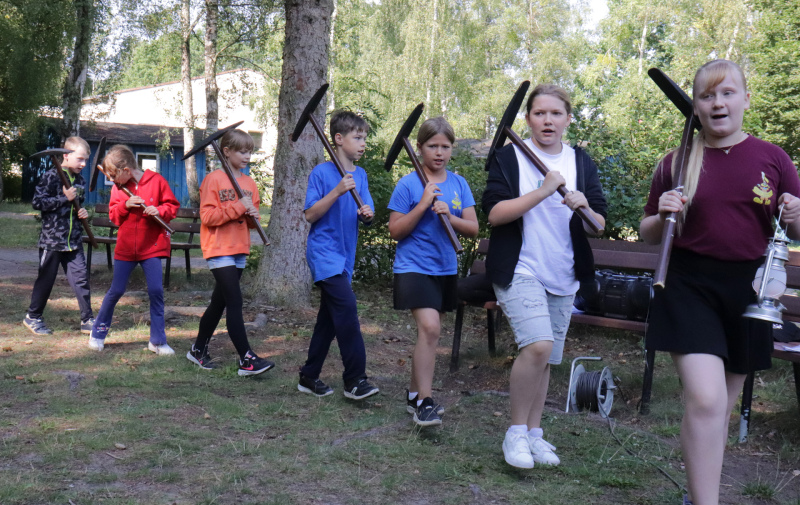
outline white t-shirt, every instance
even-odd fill
[[[569,222],[574,212],[561,202],[563,197],[556,192],[523,215],[523,241],[519,259],[514,273],[533,276],[541,282],[549,293],[562,296],[576,294],[580,284],[575,277],[572,241],[569,228]],[[574,149],[567,145],[562,144],[562,151],[556,155],[547,154],[536,147],[528,138],[525,142],[546,166],[552,171],[559,171],[566,181],[566,187],[571,190],[576,188],[576,166]],[[545,177],[528,160],[516,146],[515,149],[520,170],[520,196],[540,188]]]

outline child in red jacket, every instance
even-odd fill
[[[161,258],[170,255],[170,237],[152,216],[159,216],[168,223],[176,216],[179,204],[165,179],[153,171],[143,171],[139,168],[133,153],[126,145],[115,145],[109,151],[103,161],[104,172],[116,183],[112,189],[109,207],[109,219],[119,226],[115,251],[115,262],[112,283],[104,298],[89,340],[89,348],[101,351],[110,328],[115,306],[125,292],[130,275],[137,264],[141,264],[148,288],[151,322],[148,349],[158,355],[173,355],[174,351],[166,342]],[[134,196],[129,197],[116,186],[128,188]]]

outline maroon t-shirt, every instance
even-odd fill
[[[773,234],[773,217],[778,215],[778,199],[784,192],[800,197],[800,178],[789,156],[779,147],[749,135],[744,141],[732,147],[727,155],[722,149],[705,147],[703,165],[697,188],[680,235],[675,237],[674,246],[726,261],[755,260],[764,254],[768,240]],[[662,160],[654,175],[644,214],[653,215],[658,214],[658,200],[663,193],[672,189],[671,165],[673,152]]]

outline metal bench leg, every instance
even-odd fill
[[[186,248],[185,252],[186,274],[187,279],[191,279],[191,271],[190,254],[190,250]]]
[[[113,271],[113,267],[111,249],[111,244],[106,244],[106,249],[107,261],[108,269],[109,271]]]
[[[92,254],[92,250],[93,248],[90,243],[87,248],[86,260],[87,264],[87,279],[91,280],[91,276]]]
[[[454,372],[458,370],[459,366],[459,357],[461,340],[463,321],[464,309],[465,305],[463,303],[459,303],[457,308],[456,315],[452,348],[450,366],[450,372]]]
[[[495,310],[491,309],[487,309],[487,316],[488,338],[488,349],[491,356],[494,356],[496,351],[495,344]]]
[[[740,415],[739,435],[738,439],[739,443],[745,443],[748,439],[751,408],[754,382],[754,372],[749,372],[744,383],[742,395]]]
[[[167,256],[166,259],[165,275],[164,282],[164,287],[167,288],[169,287],[170,281],[171,259],[171,256]]]
[[[798,401],[798,407],[800,407],[800,363],[793,363],[794,378],[795,382],[796,394]]]
[[[639,412],[643,415],[649,414],[649,405],[651,397],[652,389],[653,374],[655,354],[655,350],[646,349],[645,354],[646,360],[643,380],[642,393]]]

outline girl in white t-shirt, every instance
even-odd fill
[[[606,206],[595,165],[584,152],[562,143],[562,136],[571,119],[570,98],[562,88],[552,85],[538,85],[531,94],[526,104],[526,120],[533,134],[525,142],[550,170],[546,177],[542,176],[517,147],[508,146],[498,151],[491,165],[483,202],[492,230],[489,253],[487,257],[487,274],[493,285],[500,306],[510,321],[519,350],[510,377],[511,423],[503,443],[504,457],[511,466],[533,469],[534,463],[556,465],[560,463],[553,445],[544,440],[541,420],[549,383],[550,364],[560,364],[574,296],[583,278],[594,279],[593,262],[582,222],[573,212],[581,206],[603,226]],[[556,191],[562,184],[571,190],[563,199]]]

